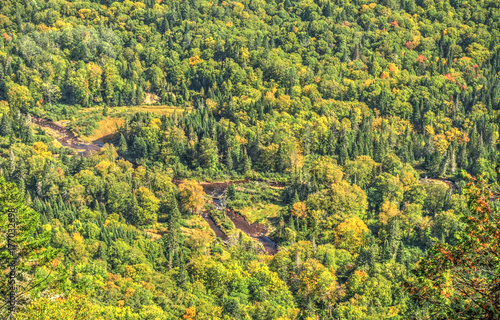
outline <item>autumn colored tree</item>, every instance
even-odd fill
[[[202,186],[197,182],[193,180],[183,180],[181,184],[179,184],[179,192],[181,203],[183,207],[186,211],[189,211],[194,214],[200,212],[204,205],[206,200],[207,195],[203,190]]]
[[[428,310],[431,317],[435,319],[496,319],[500,317],[500,258],[497,251],[500,246],[500,230],[498,222],[500,218],[500,210],[490,203],[491,195],[491,186],[486,183],[483,177],[473,178],[469,176],[469,182],[465,190],[468,200],[469,211],[459,213],[461,221],[465,224],[465,230],[456,232],[456,241],[453,245],[437,241],[429,251],[427,256],[420,261],[412,277],[407,281],[406,286],[414,301],[423,308]]]
[[[358,250],[362,240],[363,233],[367,233],[368,229],[366,225],[360,218],[356,217],[352,217],[347,219],[338,225],[335,229],[335,237],[334,244],[340,248],[345,249],[352,253]]]
[[[308,210],[322,210],[326,211],[327,215],[323,215],[322,219],[326,219],[320,222],[326,230],[335,226],[342,221],[353,216],[363,216],[365,213],[368,206],[367,197],[363,190],[356,185],[351,185],[345,181],[340,181],[342,182],[332,184],[329,188],[313,194],[309,195],[306,203]]]
[[[333,270],[323,266],[320,262],[315,259],[310,259],[301,265],[300,272],[297,276],[297,289],[300,294],[300,301],[303,306],[307,306],[312,304],[316,304],[320,308],[328,312],[326,313],[331,316],[337,293],[337,279]]]
[[[353,183],[358,185],[362,187],[366,186],[373,178],[374,172],[375,167],[376,168],[377,164],[371,157],[367,156],[359,156],[354,160],[348,160],[345,166],[345,170],[350,179]]]
[[[399,213],[397,206],[392,202],[388,201],[386,201],[381,204],[379,211],[379,222],[383,225],[387,225],[392,218],[396,217]]]
[[[19,110],[23,112],[27,112],[32,101],[31,93],[27,87],[21,85],[15,84],[8,90],[7,95],[8,99],[11,110],[15,112],[15,111]]]
[[[296,218],[297,220],[297,226],[299,223],[299,219],[303,219],[307,217],[307,213],[306,204],[303,202],[299,202],[301,201],[294,203],[292,206],[291,212],[292,216]]]

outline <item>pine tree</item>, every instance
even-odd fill
[[[298,195],[297,191],[295,191],[293,201],[292,199],[292,204],[294,204],[300,202],[300,199]]]
[[[276,172],[281,173],[284,171],[285,167],[285,152],[284,152],[282,144],[280,142],[277,152],[275,162],[275,168]]]
[[[241,164],[241,168],[240,172],[243,174],[247,173],[247,172],[251,171],[252,165],[252,163],[250,158],[245,152],[242,158]]]
[[[12,132],[12,130],[10,120],[5,113],[3,113],[2,118],[0,122],[0,135],[3,136],[7,136],[11,134]]]
[[[343,133],[341,140],[341,142],[338,146],[338,152],[337,152],[339,156],[339,163],[343,165],[344,165],[347,160],[349,160],[349,151],[348,153],[349,145],[349,141],[347,135],[347,133]]]
[[[386,251],[389,259],[395,259],[398,251],[398,249],[401,244],[402,235],[401,226],[401,220],[397,217],[390,220],[388,227],[388,235]]]
[[[184,288],[186,283],[188,280],[188,274],[186,270],[186,265],[184,257],[184,254],[182,250],[179,250],[179,255],[178,253],[179,259],[179,271],[177,279],[178,281],[178,285],[183,288]]]
[[[135,136],[134,141],[132,146],[132,150],[134,154],[136,159],[147,158],[148,153],[147,146],[147,145],[143,138]]]
[[[55,250],[46,247],[50,240],[50,231],[35,235],[40,224],[40,215],[27,206],[25,198],[14,183],[7,183],[4,177],[0,175],[0,270],[8,270],[8,272],[0,272],[0,316],[4,319],[15,319],[15,313],[25,299],[20,299],[22,294],[33,289],[36,283],[43,286],[44,282],[26,281],[27,277],[34,279],[38,268],[45,266],[55,257]]]
[[[232,171],[233,169],[233,162],[232,153],[229,149],[226,155],[226,166],[228,170],[228,171]]]
[[[235,185],[231,183],[231,185],[230,183],[227,189],[226,196],[226,198],[229,200],[233,200],[235,198],[236,194],[236,190],[234,186]]]
[[[166,249],[166,253],[168,257],[169,269],[170,271],[173,266],[173,259],[179,249],[179,244],[180,228],[179,221],[181,216],[176,199],[173,197],[173,209],[168,219],[168,232],[163,238],[164,245]]]

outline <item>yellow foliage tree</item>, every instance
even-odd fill
[[[307,215],[306,204],[303,202],[298,202],[294,204],[293,204],[291,212],[292,216],[296,217],[297,221],[297,227],[299,224],[299,219],[302,219],[307,217]]]
[[[366,225],[360,218],[355,216],[351,218],[347,219],[335,228],[335,237],[334,244],[340,248],[346,249],[348,251],[352,253],[357,250],[358,250],[362,240],[362,234],[369,231]]]
[[[185,209],[190,211],[194,214],[199,212],[203,207],[205,203],[205,200],[207,196],[203,189],[199,183],[193,180],[184,180],[179,186],[181,204]]]
[[[292,214],[294,217],[301,218],[301,219],[306,217],[307,216],[306,205],[304,202],[296,202],[292,207]]]
[[[342,168],[338,165],[335,160],[327,156],[322,156],[315,161],[311,167],[311,174],[313,174],[318,182],[321,183],[330,184],[339,182],[342,180],[343,176]]]
[[[145,187],[141,186],[135,192],[136,200],[137,198],[138,207],[136,211],[136,219],[137,223],[141,224],[145,224],[156,223],[157,219],[157,213],[159,206],[160,201],[150,190]]]
[[[57,320],[61,319],[76,320],[94,319],[96,311],[96,306],[90,302],[87,296],[71,294],[70,296],[56,298],[54,299],[49,297],[36,299],[29,304],[25,309],[19,311],[16,317],[20,319],[43,320]]]
[[[107,174],[113,170],[111,170],[114,166],[114,164],[108,161],[104,160],[95,165],[94,168],[94,169],[100,173],[103,176],[107,175]]]
[[[331,311],[336,300],[336,287],[337,279],[335,275],[335,271],[326,267],[315,259],[308,259],[301,267],[301,271],[297,278],[298,286],[298,294],[303,297],[320,305],[326,305],[327,310]]]
[[[399,212],[397,207],[395,203],[388,201],[384,201],[386,202],[383,202],[380,208],[379,215],[379,220],[381,224],[387,225],[392,218],[398,215]]]
[[[48,152],[48,147],[42,142],[36,142],[33,144],[33,148],[35,152],[35,153],[42,157],[47,159],[51,158],[52,154],[49,150]]]

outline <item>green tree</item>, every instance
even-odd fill
[[[403,199],[404,193],[404,189],[402,184],[397,177],[393,176],[388,173],[384,172],[375,178],[374,185],[371,189],[373,205],[380,206],[383,202],[388,201],[395,203],[398,206]]]
[[[37,286],[44,285],[44,279],[36,279],[38,270],[46,266],[54,257],[56,252],[48,245],[50,238],[50,231],[40,233],[36,232],[40,225],[39,214],[27,206],[25,197],[20,192],[14,183],[7,183],[4,177],[0,175],[0,270],[8,272],[0,272],[0,315],[5,319],[15,319],[16,311],[23,307],[23,303],[27,300],[25,294]]]
[[[156,223],[157,221],[157,214],[159,207],[160,200],[148,189],[142,186],[135,191],[135,196],[137,200],[138,206],[136,210],[135,217],[135,221],[140,225]]]
[[[351,181],[359,186],[364,187],[373,180],[374,171],[377,167],[377,163],[369,156],[359,156],[353,161],[349,160],[346,162],[345,169],[346,173]]]
[[[198,162],[202,168],[211,169],[215,170],[217,168],[218,160],[218,150],[216,141],[209,138],[204,138],[200,141],[199,148],[199,157]]]
[[[500,289],[500,257],[497,252],[500,245],[500,227],[498,223],[500,219],[500,209],[489,202],[491,195],[490,187],[482,177],[475,180],[469,176],[470,181],[465,191],[468,197],[468,211],[459,213],[460,219],[465,225],[465,229],[457,232],[454,245],[437,241],[429,251],[427,256],[420,261],[411,278],[407,281],[406,286],[412,298],[420,308],[428,311],[433,319],[498,319],[500,315],[499,305]]]
[[[179,249],[179,239],[181,235],[180,226],[180,222],[181,216],[175,197],[173,197],[174,201],[172,210],[168,219],[168,229],[167,233],[163,238],[163,243],[166,249],[166,253],[168,256],[169,269],[172,269],[173,263],[173,258],[177,253]]]
[[[12,129],[10,120],[4,112],[3,114],[0,123],[0,135],[4,136],[8,136],[9,135],[12,133]]]
[[[13,115],[18,109],[22,112],[28,112],[32,99],[31,94],[29,90],[26,86],[19,85],[14,83],[7,92],[7,96],[10,108]]]

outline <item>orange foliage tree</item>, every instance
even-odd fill
[[[408,280],[406,286],[413,299],[419,304],[429,310],[434,319],[500,319],[500,208],[490,205],[491,192],[489,187],[482,176],[475,180],[469,176],[469,183],[465,190],[468,199],[468,212],[460,212],[460,218],[465,225],[465,229],[456,233],[456,241],[453,245],[436,240],[435,245],[429,250],[428,255],[419,262],[413,278]]]
[[[193,180],[183,180],[183,182],[179,185],[179,189],[180,193],[181,203],[184,209],[189,211],[193,213],[199,213],[205,204],[205,200],[207,196],[203,189],[199,183]]]

